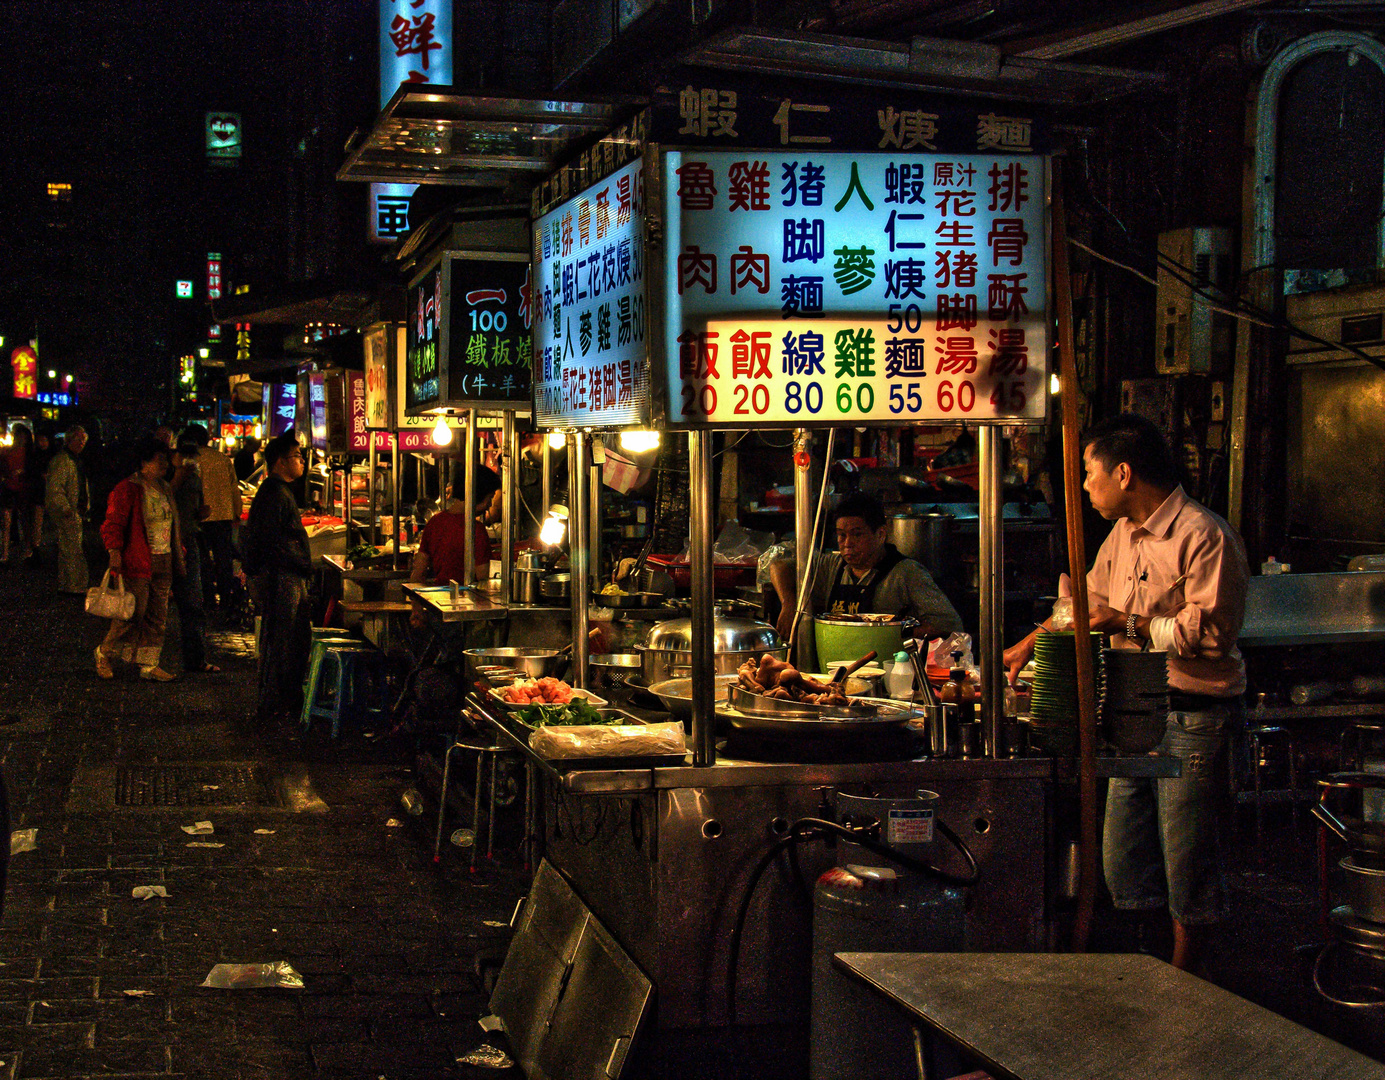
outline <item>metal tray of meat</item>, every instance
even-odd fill
[[[809,715],[789,715],[745,712],[732,705],[717,705],[716,716],[733,728],[744,732],[771,736],[808,738],[835,737],[844,738],[875,734],[903,727],[909,720],[919,715],[919,711],[887,699],[855,699],[875,709],[871,715],[860,717],[824,714]]]
[[[870,699],[848,698],[849,704],[843,706],[825,705],[766,696],[755,692],[740,684],[731,684],[728,688],[727,703],[738,712],[753,715],[776,717],[864,719],[876,716],[879,710],[877,705],[869,703]]]

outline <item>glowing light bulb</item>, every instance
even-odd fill
[[[556,516],[551,514],[545,518],[541,527],[540,540],[545,546],[555,546],[561,544],[565,538],[566,523]]]
[[[566,444],[566,436],[563,432],[550,432],[547,438],[549,447],[553,449],[563,449]]]
[[[1056,372],[1050,375],[1049,385],[1050,395],[1058,395],[1060,392],[1060,377]]]
[[[660,444],[660,432],[650,430],[635,430],[622,432],[619,439],[620,446],[624,449],[637,453],[656,449]]]
[[[257,422],[254,426],[253,430],[253,434],[256,439],[262,438],[263,429],[262,424]]]
[[[447,425],[445,416],[439,416],[437,423],[431,433],[432,439],[435,445],[442,446],[447,446],[452,442],[453,434],[451,428]]]

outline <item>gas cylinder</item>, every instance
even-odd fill
[[[837,865],[820,876],[814,889],[810,1065],[810,1080],[861,1080],[915,1075],[912,1036],[908,1022],[892,1012],[882,999],[834,967],[831,956],[838,952],[945,952],[965,949],[965,899],[963,890],[910,871],[853,843],[838,844]],[[867,798],[837,794],[837,811],[844,824],[860,824],[872,818],[880,822],[879,841],[916,860],[935,865],[934,830],[938,794],[921,790],[915,798]]]

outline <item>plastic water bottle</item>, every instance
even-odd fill
[[[893,664],[886,675],[886,688],[890,697],[899,700],[912,700],[914,693],[915,670],[907,653],[900,651],[895,654]]]

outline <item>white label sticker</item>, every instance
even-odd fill
[[[933,841],[934,810],[892,810],[888,811],[887,824],[887,844],[892,846],[897,844],[928,843]]]

